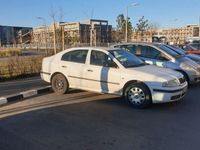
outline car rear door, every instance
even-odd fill
[[[60,67],[61,67],[61,71],[67,78],[71,87],[76,88],[82,88],[82,78],[83,70],[86,64],[86,59],[88,52],[88,50],[86,49],[78,49],[71,51],[64,54],[61,58]]]

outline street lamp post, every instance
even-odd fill
[[[47,26],[45,18],[41,17],[36,17],[37,19],[42,20],[45,28],[45,51],[46,55],[48,55],[47,46]]]
[[[126,22],[125,35],[125,42],[128,42],[128,9],[130,6],[134,7],[139,5],[139,3],[133,3],[127,6],[126,7]]]

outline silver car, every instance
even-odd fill
[[[119,47],[124,49],[134,54],[139,57],[147,63],[149,64],[158,66],[172,69],[182,73],[185,77],[189,84],[200,82],[200,65],[195,62],[186,56],[176,52],[171,49],[167,47],[163,44],[155,43],[147,43],[139,42],[137,43],[127,43],[114,45],[113,47]]]

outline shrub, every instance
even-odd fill
[[[15,56],[17,57],[12,57],[7,59],[4,63],[0,63],[0,78],[10,78],[20,76],[25,76],[35,74],[39,74],[41,69],[42,59],[44,57],[40,56],[25,57],[21,57]]]

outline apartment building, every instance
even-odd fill
[[[200,29],[198,25],[190,25],[183,27],[179,28],[175,28],[165,29],[160,30],[155,34],[160,35],[161,35],[165,36],[168,42],[172,44],[184,44],[185,40],[189,37],[199,37],[199,29]]]
[[[142,33],[140,32],[133,32],[132,34],[131,41],[136,42],[141,42],[139,41],[148,42],[152,42],[152,37],[154,33],[150,31],[146,31]]]

